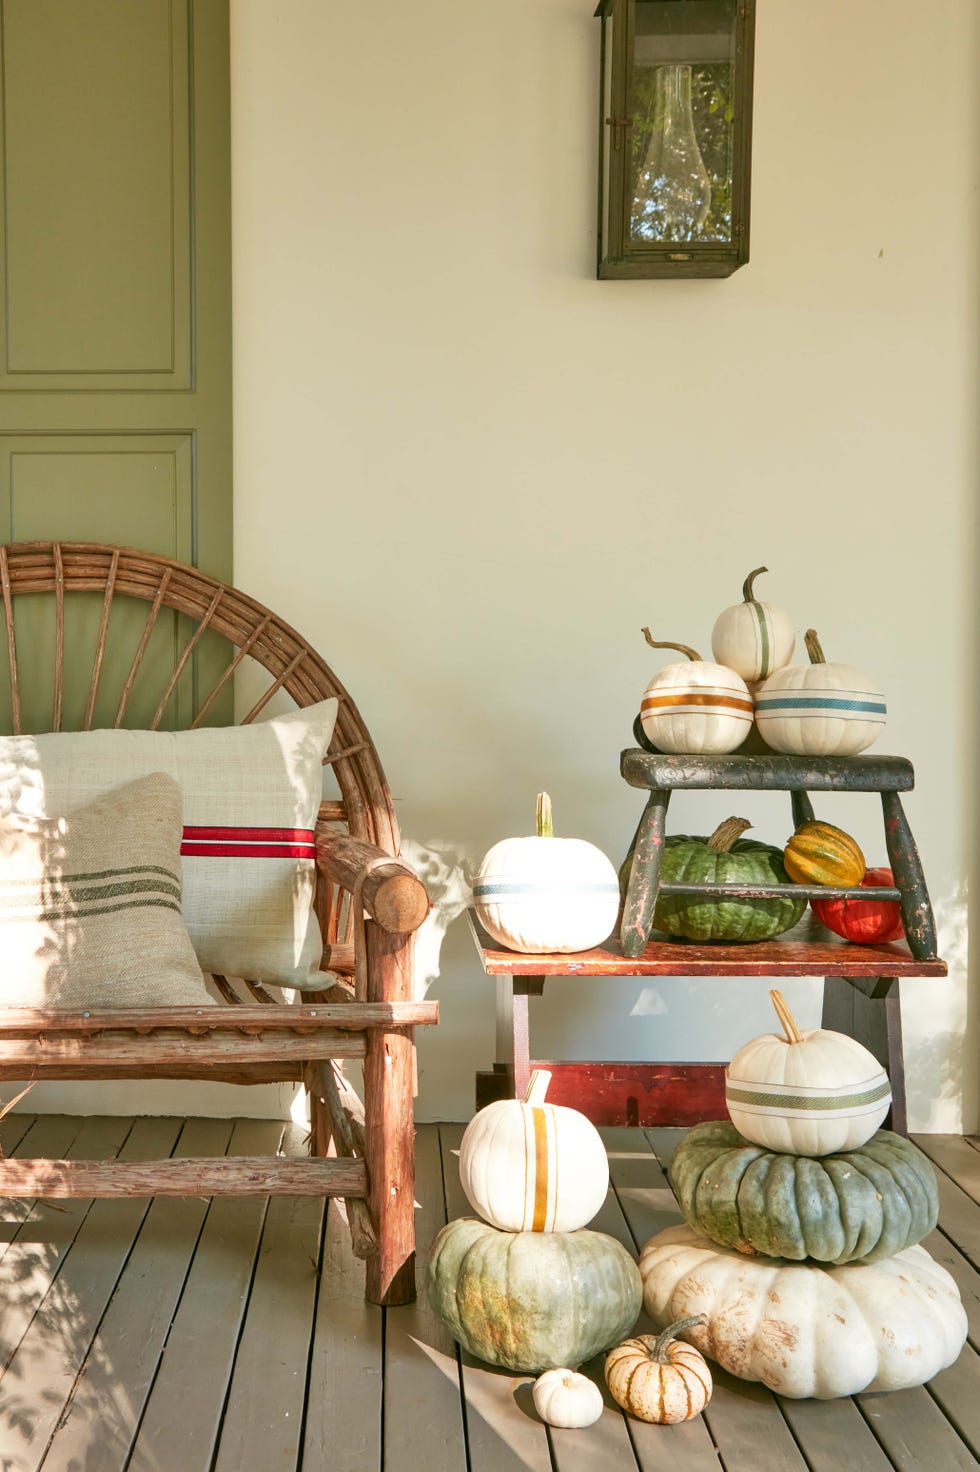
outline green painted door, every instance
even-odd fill
[[[224,579],[231,578],[232,521],[229,57],[228,0],[0,0],[2,36],[0,174],[0,540],[88,540],[136,546],[194,563]],[[22,633],[38,648],[47,642],[41,622]],[[175,619],[166,641],[175,650],[181,634]]]

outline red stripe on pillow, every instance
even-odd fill
[[[269,843],[278,842],[287,842],[311,844],[314,842],[314,830],[307,829],[243,827],[195,826],[185,825],[183,829],[183,837],[185,841],[192,839],[219,842],[225,841],[240,842],[252,841]]]
[[[180,851],[182,856],[264,858],[294,858],[311,860],[315,859],[315,848],[312,844],[306,845],[279,845],[186,842],[181,843]]]

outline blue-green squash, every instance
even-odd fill
[[[584,1229],[565,1233],[503,1232],[481,1221],[465,1218],[450,1222],[435,1238],[429,1266],[428,1292],[431,1305],[458,1342],[478,1359],[516,1371],[539,1373],[550,1368],[575,1367],[621,1340],[634,1326],[641,1310],[642,1286],[636,1263],[621,1244],[604,1234]]]
[[[772,938],[797,925],[806,908],[806,900],[790,893],[770,898],[730,896],[682,895],[659,895],[653,919],[654,928],[695,942],[728,941],[758,942]],[[780,848],[737,836],[751,825],[743,819],[732,818],[721,824],[709,838],[673,834],[665,840],[660,879],[662,883],[729,884],[735,886],[789,884]]]
[[[882,1129],[861,1147],[816,1158],[771,1151],[745,1141],[728,1121],[712,1121],[695,1126],[684,1137],[671,1164],[671,1181],[689,1225],[716,1243],[753,1255],[837,1265],[883,1259],[919,1242],[937,1224],[938,1200],[935,1173],[926,1156],[906,1138]]]

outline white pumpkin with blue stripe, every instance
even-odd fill
[[[783,1035],[772,1033],[752,1039],[735,1054],[725,1074],[726,1105],[733,1125],[743,1138],[777,1152],[814,1157],[860,1148],[876,1133],[886,1116],[892,1100],[888,1075],[868,1049],[845,1034],[826,1029],[800,1030],[779,990],[769,993],[783,1029]]]
[[[750,572],[743,585],[743,602],[725,609],[717,618],[712,633],[712,652],[719,663],[732,669],[746,682],[752,683],[764,680],[774,672],[788,665],[794,652],[796,637],[791,619],[781,608],[754,598],[753,583],[760,574],[769,571],[765,566]]]
[[[886,723],[886,702],[880,689],[866,674],[850,665],[826,662],[816,632],[810,629],[804,637],[811,663],[806,666],[791,666],[773,673],[755,692],[755,722],[764,740],[776,752],[813,756],[854,756],[867,749],[880,735]]]
[[[652,679],[641,699],[640,720],[646,737],[660,751],[677,754],[721,754],[733,752],[751,732],[753,715],[752,697],[745,682],[737,672],[723,665],[703,660],[697,652],[685,645],[654,640],[648,628],[642,631],[651,648],[677,650],[686,656],[685,660],[666,665]]]
[[[474,907],[481,924],[498,943],[514,951],[535,954],[571,953],[599,946],[615,928],[620,898],[618,876],[610,860],[595,846],[581,839],[554,837],[550,798],[544,793],[538,795],[537,833],[533,836],[505,839],[493,846],[483,859],[473,886]]]

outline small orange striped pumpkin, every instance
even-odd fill
[[[706,1360],[694,1346],[676,1338],[684,1329],[708,1323],[704,1314],[675,1321],[658,1335],[640,1335],[626,1340],[609,1352],[605,1364],[605,1376],[610,1392],[621,1407],[638,1419],[657,1424],[672,1424],[685,1421],[701,1413],[711,1397],[712,1379]]]

